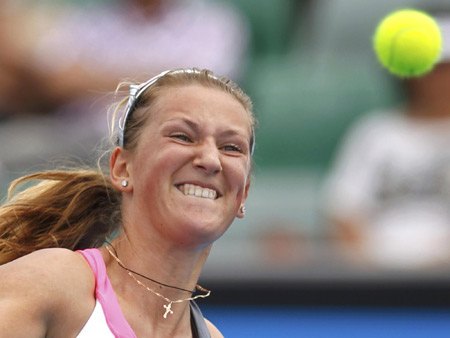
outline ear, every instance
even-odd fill
[[[242,208],[245,204],[245,202],[247,198],[250,186],[250,182],[248,182],[245,188],[244,195],[241,201],[241,206],[240,204],[239,209],[236,216],[239,218],[243,218],[245,216],[245,212],[243,212]]]
[[[128,162],[125,150],[121,147],[116,147],[113,151],[111,155],[110,162],[110,178],[112,183],[114,187],[123,192],[128,192],[132,191],[132,186],[131,177],[128,170]],[[124,180],[128,182],[127,186],[123,186],[122,183]]]

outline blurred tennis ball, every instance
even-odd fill
[[[424,12],[412,9],[404,9],[392,13],[385,17],[379,24],[375,32],[374,39],[374,48],[377,56],[382,65],[388,69],[391,73],[401,77],[412,77],[424,75],[432,69],[439,58],[442,47],[442,42],[441,33],[439,27],[433,18]]]

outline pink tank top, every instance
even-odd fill
[[[93,312],[77,338],[111,337],[111,335],[117,338],[136,338],[136,336],[123,315],[109,279],[106,273],[106,267],[101,253],[97,248],[76,251],[82,254],[89,264],[95,276],[96,284],[95,290],[96,300],[96,306]],[[110,332],[104,332],[109,329]]]

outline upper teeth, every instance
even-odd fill
[[[216,198],[217,192],[214,190],[207,188],[203,188],[203,187],[191,184],[184,184],[184,189],[183,187],[182,192],[183,190],[185,195],[191,195],[193,196],[214,199]]]

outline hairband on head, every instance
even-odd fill
[[[153,77],[147,81],[138,85],[130,85],[129,92],[129,97],[124,114],[119,120],[118,126],[119,130],[119,146],[124,147],[124,137],[125,127],[128,116],[130,112],[134,110],[136,102],[140,95],[160,78],[170,72],[170,70],[166,70],[157,75]]]

